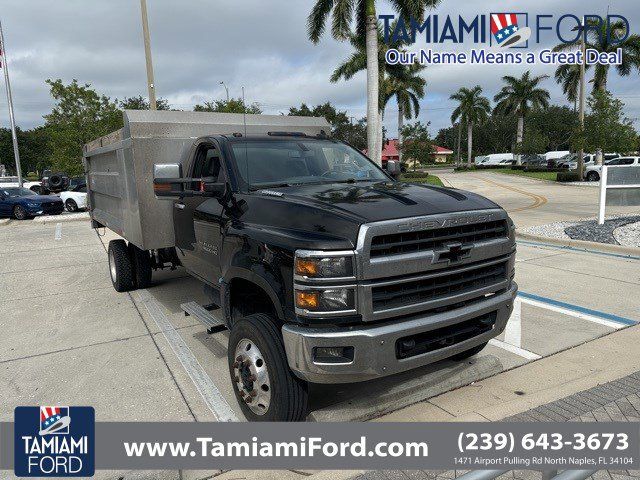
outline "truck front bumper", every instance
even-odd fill
[[[415,316],[407,320],[387,322],[370,326],[331,328],[321,328],[287,324],[282,327],[283,338],[289,366],[298,377],[313,383],[347,383],[363,381],[397,373],[430,364],[468,350],[499,335],[504,329],[513,309],[513,304],[517,291],[517,284],[513,282],[508,290],[460,308],[440,313],[434,313],[423,316]],[[398,354],[398,342],[408,338],[425,338],[419,334],[453,326],[490,315],[494,323],[491,329],[480,334],[449,345],[444,342],[442,347],[404,358]],[[339,347],[352,347],[353,360],[338,363],[330,363],[319,361],[314,357],[318,347],[332,348]]]

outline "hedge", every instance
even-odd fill
[[[558,172],[557,175],[557,179],[555,179],[559,182],[571,182],[580,181],[580,177],[578,173],[574,172],[565,171],[563,172]]]

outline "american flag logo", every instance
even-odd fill
[[[493,13],[490,15],[491,23],[491,32],[498,46],[503,48],[510,47],[526,42],[530,38],[531,30],[527,27],[520,27],[518,24],[518,18],[516,13]]]
[[[53,406],[40,406],[40,428],[39,435],[56,434],[68,434],[70,421],[69,412],[69,407]]]

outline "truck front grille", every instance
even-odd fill
[[[432,276],[412,281],[405,281],[383,286],[373,286],[372,291],[372,303],[374,312],[416,304],[434,301],[488,287],[504,282],[508,277],[507,267],[508,261],[486,265],[486,261],[475,267],[457,271],[447,271],[436,273]]]
[[[497,220],[488,222],[453,226],[441,228],[373,236],[371,243],[370,257],[372,258],[411,253],[445,247],[446,243],[457,242],[465,244],[507,237],[509,232],[506,220]]]

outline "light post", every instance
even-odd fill
[[[18,183],[19,187],[23,187],[23,183],[17,136],[14,115],[12,96],[8,70],[8,65],[3,33],[2,29],[2,25],[0,22],[0,68],[3,69],[5,84],[9,114],[11,131],[13,146],[16,167],[16,171],[18,178]]]
[[[226,94],[226,98],[228,104],[229,102],[229,92],[228,88],[224,82],[225,81],[222,81],[218,83],[223,86],[225,88]]]
[[[146,0],[140,0],[141,6],[142,24],[146,63],[147,78],[148,86],[150,109],[155,110],[157,109],[156,100],[153,68],[150,43],[150,36],[149,31],[147,9]]]

